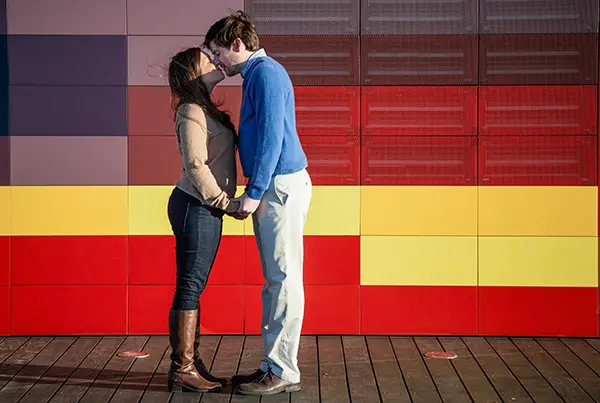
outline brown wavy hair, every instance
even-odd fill
[[[242,11],[236,11],[216,22],[210,27],[205,36],[205,40],[203,46],[209,48],[210,42],[214,42],[218,46],[230,49],[236,38],[241,40],[249,51],[255,51],[259,49],[260,44],[255,25],[252,22],[247,14]]]

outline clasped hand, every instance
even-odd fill
[[[260,200],[256,200],[249,197],[245,193],[239,197],[232,199],[232,202],[239,202],[239,207],[237,211],[229,214],[236,219],[240,220],[244,220],[250,215],[254,213],[260,204]]]

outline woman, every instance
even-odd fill
[[[209,374],[198,354],[199,340],[199,298],[205,287],[220,243],[224,213],[236,213],[240,203],[232,200],[236,190],[235,129],[228,115],[217,108],[210,98],[212,88],[224,79],[224,74],[213,65],[209,57],[199,48],[190,48],[176,54],[171,60],[168,71],[169,83],[174,103],[176,136],[183,167],[181,175],[168,201],[168,215],[176,243],[176,288],[169,317],[169,329],[172,352],[168,381],[169,391],[191,390],[201,392],[216,391],[222,388],[226,380],[216,378]]]

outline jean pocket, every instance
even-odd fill
[[[289,189],[287,185],[281,181],[279,177],[276,176],[274,180],[274,192],[280,204],[285,205],[286,205],[287,202],[289,197]]]

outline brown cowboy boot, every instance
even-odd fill
[[[219,383],[224,386],[227,382],[227,379],[221,378],[216,377],[209,373],[200,356],[199,348],[200,344],[200,310],[198,310],[197,323],[195,335],[194,346],[194,360],[195,366],[199,374],[206,379],[210,381]]]
[[[201,376],[196,369],[194,363],[194,346],[195,330],[197,322],[197,310],[189,310],[181,311],[171,310],[169,316],[170,343],[172,348],[171,359],[171,365],[168,376],[168,385],[169,391],[182,391],[186,390],[198,392],[208,392],[221,390],[222,386],[220,383],[212,382]]]

